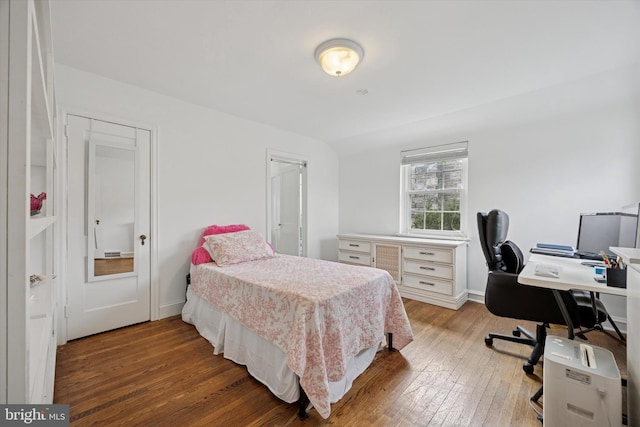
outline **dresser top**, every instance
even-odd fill
[[[348,233],[346,234],[339,234],[336,236],[340,239],[347,239],[362,240],[384,242],[402,243],[426,245],[435,245],[453,248],[468,244],[468,241],[464,240],[457,240],[439,239],[415,237],[398,236],[354,233]]]

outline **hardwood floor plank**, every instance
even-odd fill
[[[129,327],[73,341],[58,348],[54,402],[70,404],[71,425],[174,426],[314,426],[329,425],[352,426],[503,426],[540,427],[528,400],[541,384],[542,366],[536,366],[534,375],[526,376],[521,367],[531,350],[528,346],[497,340],[488,348],[484,343],[484,336],[490,331],[509,333],[518,322],[493,316],[480,304],[469,302],[457,311],[405,299],[405,304],[416,340],[399,352],[379,351],[371,365],[355,382],[343,399],[332,405],[332,416],[325,421],[311,408],[307,421],[297,419],[297,406],[279,400],[263,385],[249,376],[245,368],[212,353],[214,348],[192,326],[183,322],[179,316]],[[602,332],[590,332],[589,342],[609,349],[614,353],[621,372],[626,376],[626,347]],[[520,322],[531,330],[536,330],[533,322]],[[551,330],[551,334],[566,335],[563,330]]]

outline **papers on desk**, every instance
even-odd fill
[[[565,257],[572,258],[576,256],[576,251],[573,246],[541,243],[538,243],[535,248],[531,248],[530,253],[536,253],[546,255]]]
[[[535,275],[545,277],[558,278],[560,274],[561,267],[553,264],[537,264],[535,267]]]

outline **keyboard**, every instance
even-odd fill
[[[576,255],[581,259],[595,260],[599,261],[603,261],[603,260],[602,256],[598,253],[586,251],[582,251],[578,250],[577,252],[576,250]]]

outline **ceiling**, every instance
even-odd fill
[[[180,99],[327,142],[337,148],[351,137],[366,135],[573,80],[640,62],[640,1],[512,1],[468,0],[448,1],[285,0],[279,1],[213,0],[51,0],[56,62]],[[364,60],[352,74],[338,78],[325,75],[314,60],[314,50],[322,41],[338,37],[351,38],[364,46]]]

